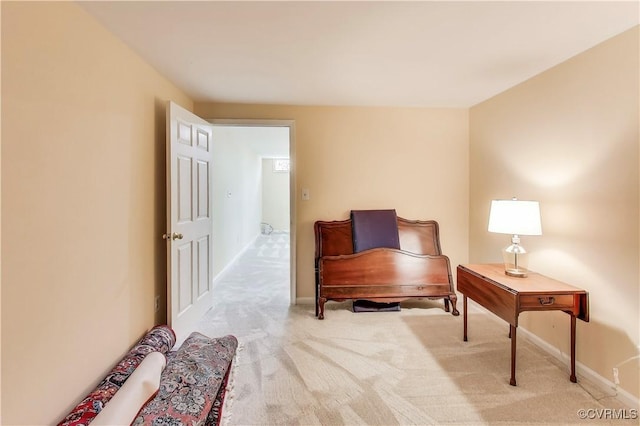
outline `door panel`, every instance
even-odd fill
[[[201,160],[199,160],[197,164],[197,180],[198,184],[197,191],[197,200],[198,210],[197,208],[198,219],[205,219],[209,217],[209,195],[211,192],[209,170],[209,163]]]
[[[210,144],[211,140],[211,134],[210,132],[206,132],[201,129],[197,128],[197,146],[205,151],[209,151]]]
[[[178,247],[176,251],[178,257],[177,261],[178,269],[178,280],[177,284],[178,288],[178,314],[182,313],[191,306],[193,300],[192,295],[192,257],[191,242]]]
[[[191,183],[192,174],[191,159],[184,157],[177,157],[177,185],[178,193],[177,197],[178,205],[178,213],[177,222],[181,224],[189,223],[192,219],[192,181]]]
[[[197,297],[200,298],[206,295],[207,291],[209,291],[209,282],[211,281],[210,270],[207,259],[210,257],[210,239],[208,235],[198,240],[197,244],[198,262],[198,290]]]
[[[212,305],[212,278],[211,274],[213,261],[211,246],[213,226],[211,214],[212,210],[211,184],[212,150],[212,130],[210,124],[186,110],[169,101],[167,108],[167,196],[168,286],[168,322],[176,333],[178,345],[195,329],[196,323]]]

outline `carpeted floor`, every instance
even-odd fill
[[[213,337],[233,333],[241,344],[234,383],[234,396],[228,407],[228,423],[234,425],[385,425],[576,424],[639,424],[637,419],[615,419],[621,415],[632,418],[633,412],[614,399],[580,377],[577,385],[568,380],[568,368],[520,336],[518,340],[517,365],[518,387],[509,386],[510,342],[507,336],[508,326],[481,312],[469,314],[469,342],[462,342],[462,318],[445,313],[439,301],[418,301],[402,303],[402,312],[351,313],[350,303],[327,302],[324,321],[315,319],[313,306],[289,306],[288,233],[275,233],[259,239],[215,286],[216,302],[196,330]],[[586,410],[587,420],[580,417],[580,410]]]

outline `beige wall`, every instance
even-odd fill
[[[522,84],[472,108],[470,112],[470,262],[500,262],[500,248],[509,244],[509,236],[490,233],[486,231],[490,199],[516,197],[541,201],[543,236],[522,238],[522,244],[531,251],[530,269],[589,290],[591,319],[589,323],[578,321],[577,360],[592,370],[613,382],[612,368],[619,368],[622,389],[638,398],[640,320],[639,313],[640,290],[639,261],[639,104],[638,31],[636,27]],[[569,318],[563,313],[528,313],[521,316],[521,325],[566,355],[569,351]]]
[[[172,99],[191,110],[193,102],[139,58],[76,5],[68,2],[44,3],[2,2],[2,409],[2,424],[52,424],[66,414],[104,375],[147,329],[166,319],[163,313],[154,314],[154,295],[161,294],[164,306],[166,288],[165,277],[164,245],[160,237],[165,226],[164,206],[165,100]]]
[[[2,180],[1,154],[2,148],[1,150],[2,137],[0,136],[0,329],[1,331],[2,319],[2,300],[1,296],[2,292],[2,257],[1,253],[2,249],[2,236],[1,232],[2,226],[1,214],[2,210],[1,202],[2,198],[1,196]],[[0,425],[2,421],[2,368],[1,370],[2,362],[2,340],[0,335]],[[2,27],[2,8],[0,4],[0,32]],[[0,135],[2,130],[2,122],[1,115],[2,107],[0,104]],[[0,66],[0,83],[2,80],[2,72]],[[1,35],[0,38],[1,41]]]
[[[297,254],[297,298],[312,298],[314,294],[314,244],[313,223],[317,220],[347,219],[350,209],[395,208],[400,216],[412,219],[435,219],[440,223],[442,248],[454,266],[467,261],[468,251],[468,110],[462,109],[323,107],[224,104],[196,104],[194,112],[205,119],[220,118],[271,119],[295,120],[296,142],[294,164],[296,176]],[[310,189],[310,201],[300,201],[301,187]]]

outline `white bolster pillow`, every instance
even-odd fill
[[[157,392],[159,388],[161,374],[166,365],[166,358],[164,354],[155,351],[146,355],[144,359],[127,379],[120,388],[91,422],[91,426],[103,426],[130,425],[133,421],[140,410]]]

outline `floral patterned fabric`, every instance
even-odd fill
[[[172,329],[164,324],[153,328],[132,348],[101,382],[94,391],[88,395],[60,422],[58,426],[87,426],[96,416],[142,361],[147,354],[156,351],[167,354],[176,342],[176,336]]]
[[[230,378],[231,368],[229,368],[226,374],[222,384],[217,394],[212,407],[209,413],[205,422],[205,426],[220,426],[222,423],[222,407],[225,400],[226,395],[227,391],[227,385]],[[237,363],[237,360],[233,361]]]
[[[223,395],[226,378],[238,345],[237,339],[233,336],[226,336],[213,339],[196,332],[190,335],[176,352],[168,355],[167,366],[162,374],[161,379],[160,389],[155,398],[148,402],[141,410],[132,425],[157,425],[170,426],[187,425],[191,426],[204,425],[214,405],[215,400],[221,390]]]

